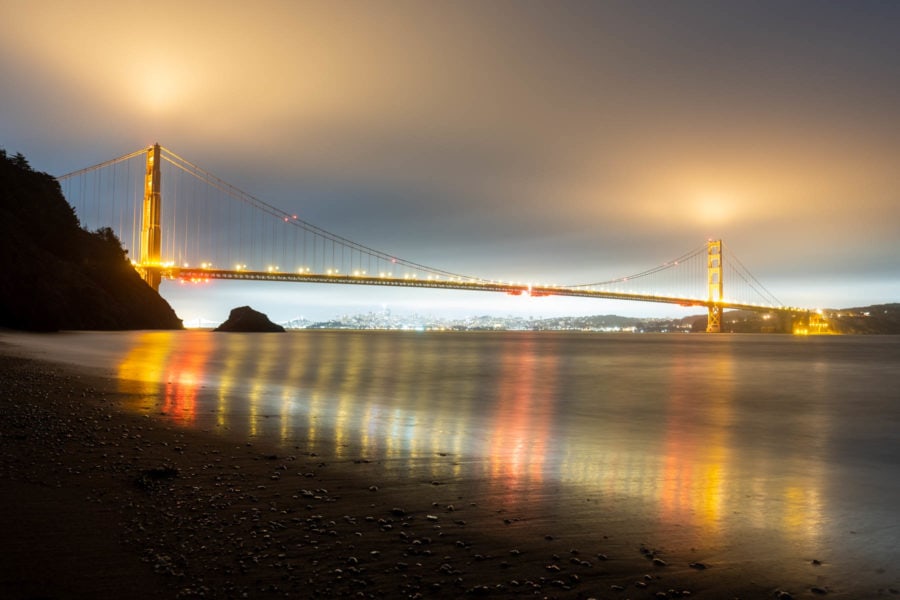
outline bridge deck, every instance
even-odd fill
[[[584,297],[588,298],[625,300],[694,306],[708,308],[715,304],[706,299],[688,298],[603,290],[575,287],[536,285],[475,279],[448,279],[404,277],[400,278],[365,275],[298,273],[270,271],[227,270],[178,267],[138,266],[139,270],[154,271],[164,278],[191,281],[203,281],[212,279],[269,281],[402,287],[432,288],[502,293],[513,295]],[[790,307],[779,307],[723,301],[717,304],[720,308],[770,312],[799,313],[807,310]]]

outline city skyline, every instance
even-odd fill
[[[526,3],[263,3],[256,5],[163,2],[137,20],[127,3],[96,3],[88,7],[59,2],[14,3],[0,0],[0,67],[8,84],[0,92],[0,147],[25,154],[35,168],[59,175],[159,141],[255,195],[342,236],[427,265],[488,278],[543,279],[568,283],[624,276],[663,263],[711,238],[723,238],[768,288],[788,305],[837,308],[897,301],[899,295],[900,174],[895,168],[900,151],[900,76],[892,66],[900,53],[896,32],[900,7],[877,2],[719,3],[538,4]],[[368,288],[362,295],[333,287],[219,283],[191,291],[167,281],[161,291],[183,319],[223,320],[232,306],[250,304],[278,320],[388,309],[423,313],[523,315],[610,314],[677,317],[696,313],[696,309],[619,302]]]

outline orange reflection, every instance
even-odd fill
[[[120,391],[159,398],[162,412],[173,417],[177,421],[188,424],[193,423],[196,417],[196,397],[203,380],[206,361],[211,350],[210,338],[206,332],[150,332],[139,335],[137,343],[118,366]]]
[[[501,370],[498,378],[497,409],[494,417],[488,455],[491,480],[503,483],[507,502],[521,497],[515,491],[525,483],[535,484],[543,481],[545,464],[547,459],[550,423],[549,418],[555,407],[546,406],[554,402],[556,396],[554,392],[556,376],[558,369],[558,358],[556,352],[548,352],[545,357],[539,357],[536,351],[533,335],[504,344],[501,360]],[[536,373],[539,369],[542,387],[537,387]]]
[[[198,388],[202,385],[205,365],[211,346],[208,335],[204,334],[198,337],[194,336],[189,339],[187,344],[182,344],[177,352],[171,356],[168,364],[163,407],[164,412],[173,416],[175,420],[185,423],[192,423],[196,417],[196,404]]]

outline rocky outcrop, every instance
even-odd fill
[[[182,329],[181,321],[165,300],[142,280],[127,259],[126,252],[110,229],[89,232],[81,228],[73,210],[62,195],[58,182],[50,175],[33,170],[22,155],[10,156],[0,148],[0,259],[2,266],[0,277],[0,327],[34,331],[81,330]]]
[[[285,332],[283,327],[270,321],[266,315],[253,309],[248,306],[242,306],[231,310],[229,317],[225,322],[215,329],[215,331],[234,332]]]

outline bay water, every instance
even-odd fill
[[[782,565],[786,572],[820,561],[827,581],[841,581],[847,590],[900,588],[900,336],[660,335],[541,332],[378,332],[305,330],[278,334],[223,334],[210,331],[28,334],[3,333],[2,340],[35,357],[77,365],[90,372],[114,377],[132,409],[176,424],[300,452],[381,463],[389,474],[399,478],[453,477],[494,494],[512,508],[583,522],[584,528],[601,527],[604,519],[630,529],[635,537],[695,549],[699,557],[731,564]],[[591,508],[554,514],[554,506],[573,506],[572,498],[591,502]]]

